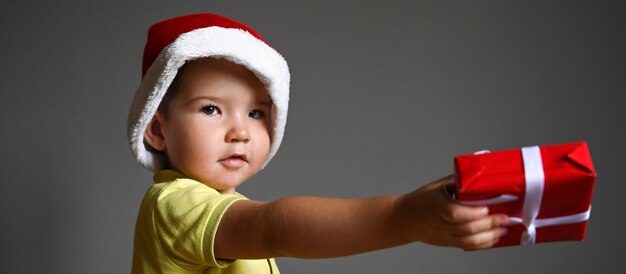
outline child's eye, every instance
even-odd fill
[[[264,116],[264,112],[260,110],[252,110],[251,112],[250,110],[249,117],[252,118],[257,119],[262,117]]]
[[[201,111],[206,114],[209,115],[215,115],[220,113],[220,111],[218,107],[213,105],[210,105],[202,107]]]

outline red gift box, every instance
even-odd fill
[[[490,214],[500,213],[508,215],[512,221],[507,232],[495,246],[504,246],[559,241],[583,240],[591,208],[590,204],[596,175],[586,141],[574,143],[555,145],[527,147],[520,149],[455,156],[455,167],[457,184],[456,197],[461,204],[489,206]]]

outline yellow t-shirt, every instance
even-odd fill
[[[132,273],[221,273],[225,274],[236,273],[280,273],[273,259],[224,261],[214,257],[213,246],[215,237],[219,223],[225,211],[233,202],[245,198],[239,195],[225,195],[197,181],[185,177],[181,174],[170,170],[161,170],[154,175],[155,184],[150,187],[143,200],[140,209],[135,231]]]

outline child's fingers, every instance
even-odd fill
[[[500,237],[504,236],[507,232],[506,228],[493,228],[493,229],[469,236],[460,238],[459,241],[459,247],[460,247],[467,251],[488,248],[492,246],[497,243]]]
[[[475,234],[490,230],[508,224],[509,220],[508,216],[499,214],[497,215],[491,215],[487,217],[467,222],[463,224],[458,226],[454,234],[458,236],[462,236]]]
[[[441,214],[444,219],[449,222],[454,223],[462,223],[471,221],[479,219],[484,217],[488,215],[488,208],[485,206],[466,206],[454,203],[448,203],[448,205],[443,208]]]
[[[454,176],[452,175],[440,179],[433,184],[433,187],[439,187],[443,195],[440,201],[447,205],[439,208],[443,209],[442,210],[441,214],[446,221],[454,223],[466,222],[486,216],[488,213],[488,208],[484,206],[467,206],[460,204],[452,199],[450,195],[456,187]]]

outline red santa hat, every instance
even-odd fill
[[[283,138],[288,109],[290,75],[286,61],[278,52],[268,45],[260,35],[246,25],[218,15],[204,13],[176,17],[159,22],[149,27],[147,43],[144,50],[141,83],[135,94],[128,116],[128,136],[131,149],[138,162],[145,167],[155,171],[162,168],[165,160],[162,155],[149,151],[144,143],[144,132],[156,112],[163,97],[176,75],[179,68],[189,61],[207,57],[222,58],[244,66],[256,75],[266,87],[273,103],[272,112],[271,146],[264,167],[277,152]]]

